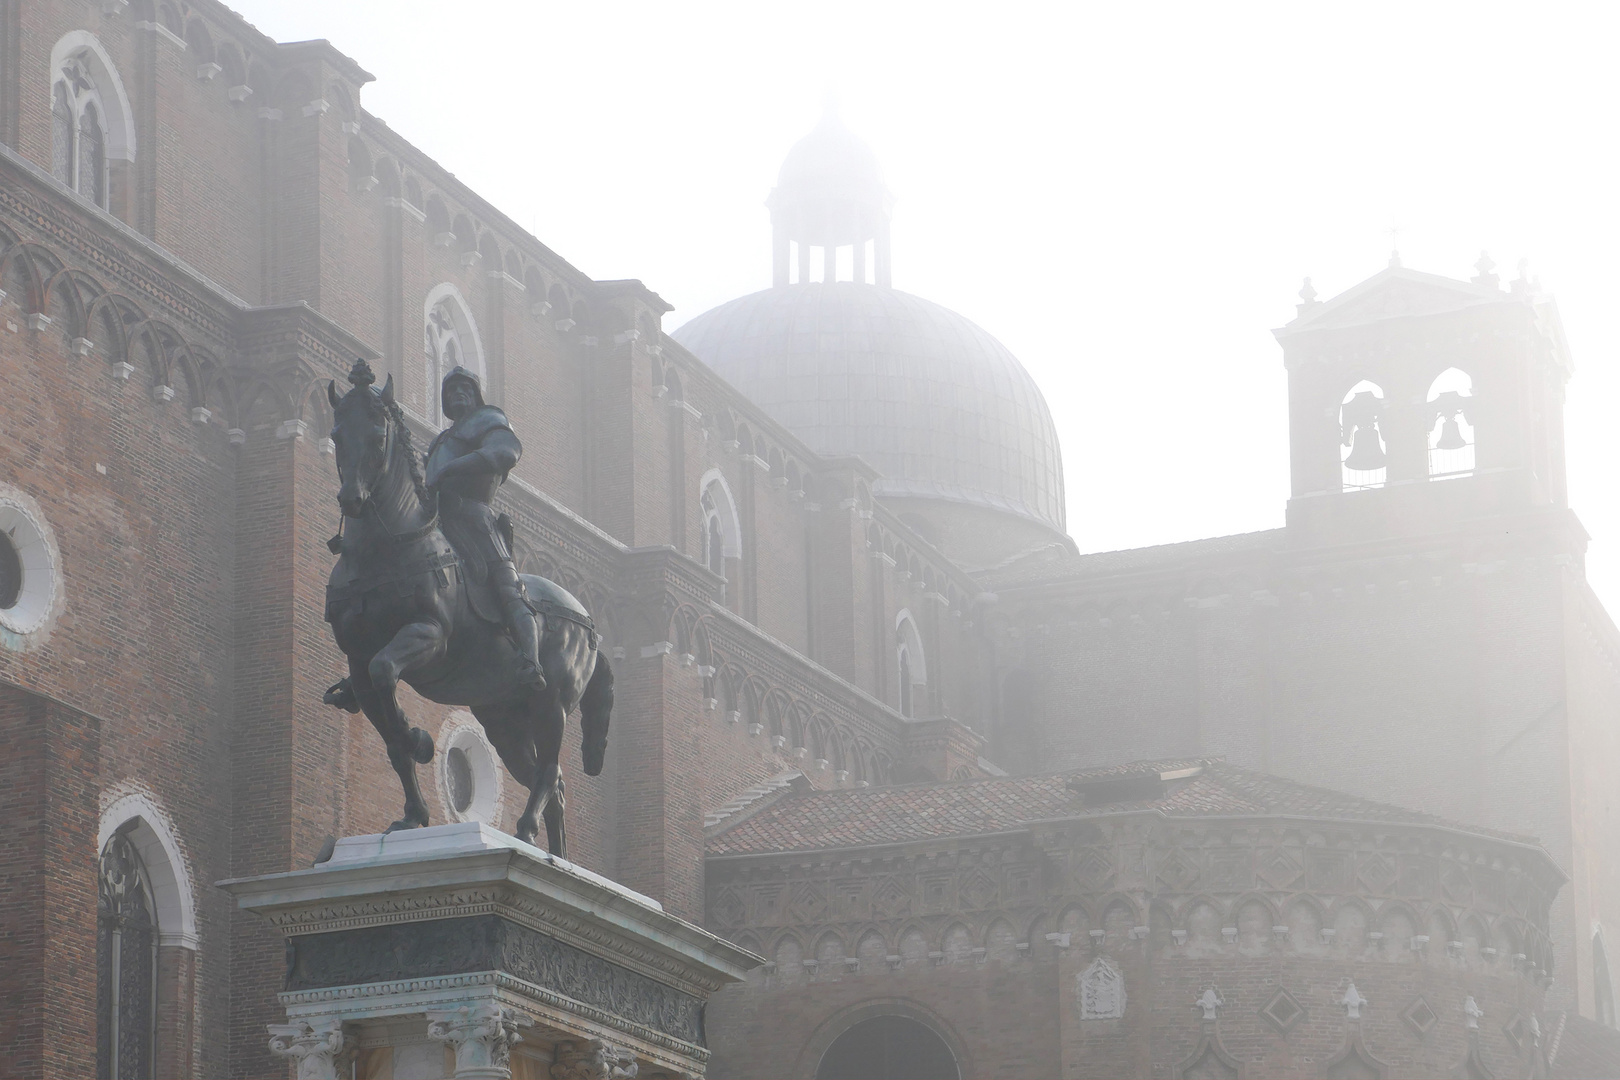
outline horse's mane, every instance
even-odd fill
[[[401,407],[395,402],[382,401],[379,394],[376,400],[381,404],[397,431],[408,467],[409,475],[420,503],[431,514],[437,514],[437,494],[427,487],[421,468],[421,462],[414,445],[411,429],[404,416]]]

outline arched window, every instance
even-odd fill
[[[706,523],[705,540],[705,561],[710,570],[718,576],[724,577],[723,538],[720,525],[718,509],[714,505],[710,494],[704,493],[701,503]]]
[[[53,171],[59,181],[99,206],[106,208],[106,165],[105,136],[98,104],[100,98],[89,68],[82,57],[73,57],[63,68],[53,91]]]
[[[1372,382],[1364,380],[1355,385],[1342,400],[1340,410],[1342,487],[1345,492],[1383,487],[1387,479],[1386,446],[1381,427],[1381,421],[1385,400],[1383,390]]]
[[[482,383],[485,379],[485,366],[476,326],[465,300],[453,284],[444,283],[431,290],[424,306],[424,416],[435,425],[444,423],[439,390],[443,379],[454,367],[462,366],[477,373]],[[490,390],[485,383],[484,394],[488,401]]]
[[[1605,1025],[1612,1028],[1616,1027],[1616,1015],[1612,979],[1601,930],[1593,935],[1593,962],[1594,1008],[1595,1018]]]
[[[921,637],[915,622],[908,610],[903,609],[896,618],[896,659],[897,663],[899,708],[901,714],[908,717],[914,715],[917,689],[927,683],[926,661]]]
[[[957,1080],[961,1075],[958,1063],[948,1044],[937,1032],[922,1022],[903,1016],[887,1015],[872,1018],[855,1024],[838,1036],[823,1054],[816,1072],[817,1080]]]
[[[60,182],[103,209],[109,208],[110,165],[113,160],[132,161],[134,150],[134,129],[125,91],[100,42],[85,31],[74,31],[61,38],[52,51],[52,173]]]
[[[116,1078],[146,1078],[154,1076],[155,1011],[158,935],[152,884],[144,864],[125,826],[110,837],[101,853],[98,898],[97,990],[98,1012],[98,1076]]]
[[[1429,414],[1428,453],[1430,479],[1450,479],[1471,475],[1476,466],[1474,428],[1468,416],[1468,409],[1472,402],[1472,382],[1469,376],[1457,368],[1449,368],[1438,376],[1431,385],[1426,398]]]
[[[740,522],[731,493],[723,475],[716,469],[705,474],[700,482],[700,508],[702,516],[702,561],[716,574],[724,578],[728,577],[726,560],[741,558]]]

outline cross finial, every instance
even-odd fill
[[[348,380],[353,386],[360,387],[369,386],[376,382],[376,378],[368,362],[363,358],[357,358],[348,376]]]

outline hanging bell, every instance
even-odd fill
[[[1460,430],[1459,419],[1460,414],[1454,412],[1444,417],[1440,436],[1436,445],[1436,449],[1449,451],[1464,449],[1469,445]]]
[[[1345,468],[1355,471],[1371,471],[1383,468],[1386,463],[1386,455],[1376,427],[1371,425],[1362,425],[1357,427],[1354,433],[1351,452],[1344,461]]]

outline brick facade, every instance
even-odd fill
[[[195,926],[176,927],[172,894],[159,903],[157,1062],[165,1075],[279,1075],[263,1043],[284,961],[275,939],[233,911],[213,881],[309,865],[327,837],[378,830],[399,815],[399,785],[368,722],[319,704],[344,667],[321,616],[336,507],[325,386],[363,355],[389,376],[425,444],[438,393],[422,343],[430,296],[453,298],[471,320],[464,346],[526,444],[504,495],[522,568],[562,583],[592,610],[618,677],[613,736],[603,776],[586,779],[566,753],[571,856],[697,920],[712,916],[716,893],[704,858],[705,819],[783,776],[820,791],[967,778],[1163,755],[1224,754],[1243,764],[1539,838],[1569,882],[1551,903],[1556,1005],[1594,1016],[1590,937],[1598,923],[1620,924],[1620,885],[1602,779],[1620,748],[1609,731],[1620,637],[1579,575],[1584,534],[1563,502],[1558,411],[1563,375],[1541,308],[1483,306],[1389,325],[1321,327],[1285,342],[1296,399],[1296,489],[1285,531],[1111,556],[1074,556],[1058,543],[994,571],[970,572],[941,551],[993,548],[996,521],[966,512],[919,533],[913,508],[873,501],[874,472],[861,461],[821,458],[662,332],[669,305],[639,281],[592,281],[359,106],[367,72],[326,42],[270,42],[219,2],[0,4],[0,366],[0,485],[33,501],[58,546],[62,607],[31,640],[0,639],[0,726],[10,838],[1,854],[0,1073],[88,1074],[93,1068],[96,847],[106,809],[133,792],[155,809]],[[1522,386],[1521,406],[1484,415],[1480,476],[1319,498],[1327,440],[1315,418],[1348,377],[1333,357],[1477,339],[1493,342],[1475,370],[1479,387]],[[822,1002],[779,1025],[779,984],[759,982],[713,1025],[718,1070],[805,1069],[838,1032],[817,1026],[938,985],[933,1009],[973,1068],[1039,1075],[1095,1059],[1071,1040],[1041,1042],[960,1020],[991,1001],[1018,1000],[1020,1018],[1058,1032],[1066,968],[1031,944],[1032,981],[987,964],[873,970],[805,989]],[[104,208],[53,180],[52,55],[59,46],[90,59],[102,103],[131,134],[132,153],[107,160]],[[718,576],[709,568],[700,484],[718,476],[739,532]],[[1178,1021],[1106,1067],[1161,1073],[1194,1035]],[[897,654],[904,622],[928,661],[904,717]],[[452,711],[401,690],[411,721],[437,733]],[[448,804],[432,766],[419,772],[436,821]],[[508,780],[499,823],[515,821],[523,789]],[[1373,373],[1406,396],[1423,371]],[[1144,954],[1127,979],[1171,979]],[[761,1024],[787,1049],[749,1042]]]

